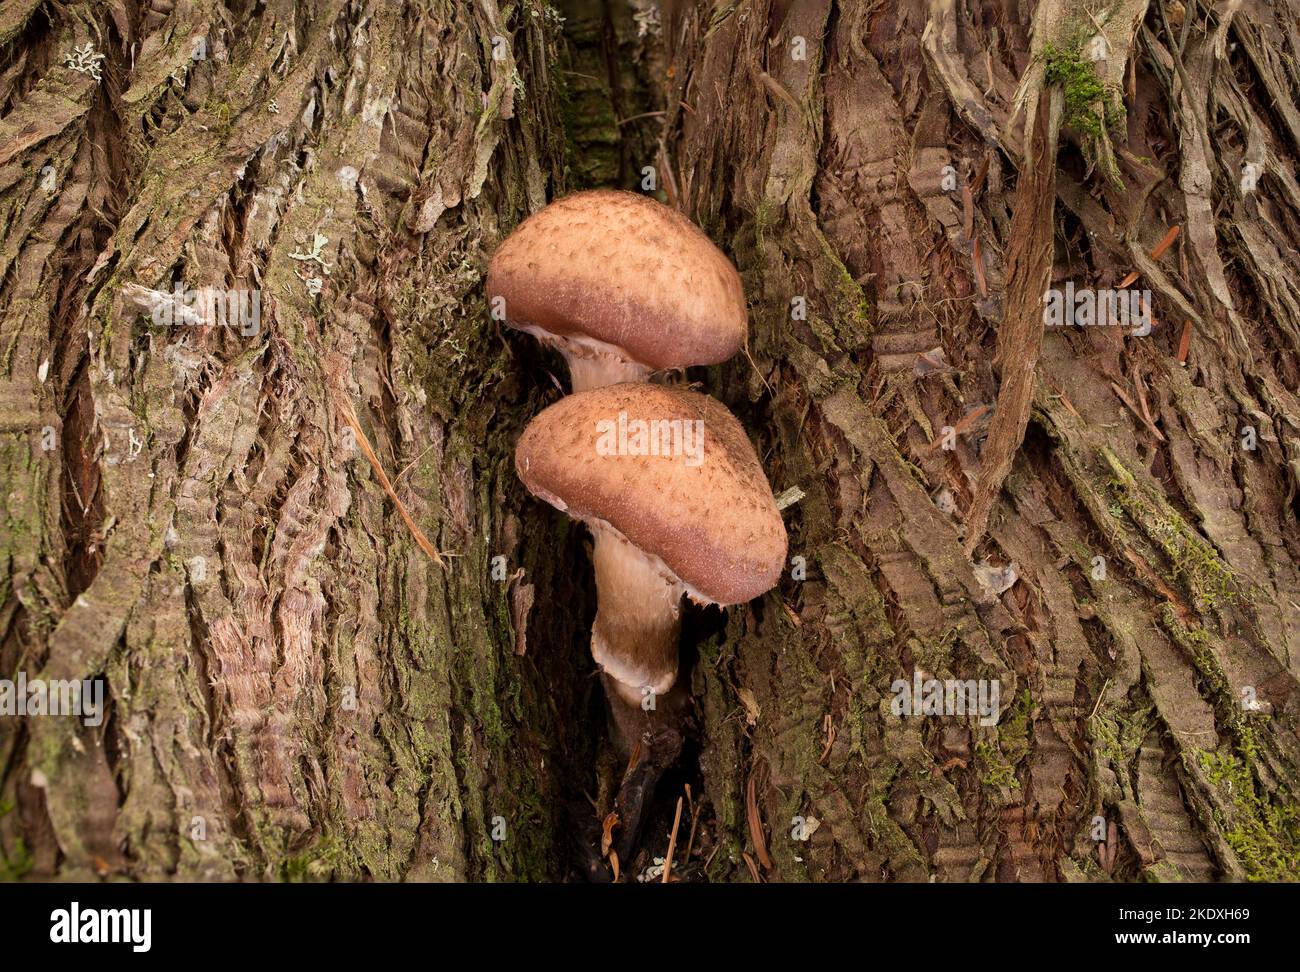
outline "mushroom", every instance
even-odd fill
[[[699,393],[651,384],[622,383],[570,395],[538,414],[527,427],[516,448],[516,471],[533,494],[587,525],[593,536],[598,605],[590,647],[616,696],[629,706],[639,706],[646,694],[665,695],[677,679],[682,594],[699,604],[731,605],[750,601],[774,587],[782,573],[787,549],[786,532],[765,474],[741,425],[720,402]]]
[[[565,355],[574,392],[620,382],[644,380],[650,372],[724,362],[737,352],[747,337],[747,312],[740,278],[734,266],[703,232],[679,212],[642,195],[624,191],[598,190],[575,193],[550,204],[521,223],[503,242],[490,262],[486,285],[489,302],[507,325],[531,334]]]

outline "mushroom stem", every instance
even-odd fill
[[[543,344],[559,351],[566,361],[570,372],[572,392],[579,392],[625,382],[644,382],[654,369],[633,359],[625,350],[615,345],[579,334],[556,335],[537,325],[518,324],[517,328],[533,335]]]
[[[611,528],[595,526],[593,530],[595,545],[593,557],[597,584],[598,608],[592,631],[591,652],[623,700],[639,706],[648,691],[661,696],[669,691],[677,677],[683,586],[658,558],[647,555]]]
[[[651,369],[641,364],[605,354],[590,355],[570,353],[566,351],[564,355],[569,367],[572,391],[577,392],[624,382],[642,382],[651,373]]]

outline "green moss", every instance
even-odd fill
[[[817,314],[809,314],[809,325],[822,343],[826,351],[851,350],[863,346],[871,337],[870,303],[863,288],[859,285],[834,249],[822,234],[817,233],[822,258],[817,263],[814,278],[815,291],[825,296],[831,316],[830,327],[821,326]]]
[[[562,131],[566,180],[573,188],[580,189],[615,185],[619,183],[621,134],[614,108],[614,98],[601,54],[604,37],[594,29],[596,22],[575,18],[566,31],[567,44],[556,45],[558,55],[551,75],[554,85],[555,101]]]
[[[1015,775],[1015,766],[1006,759],[997,745],[988,741],[977,742],[975,754],[981,781],[984,785],[1001,789],[1019,789],[1020,784]]]
[[[977,767],[983,784],[995,788],[1013,790],[1019,789],[1020,783],[1016,775],[1016,767],[1029,754],[1031,747],[1030,738],[1034,705],[1030,691],[1026,689],[1017,696],[997,730],[997,741],[981,740],[976,744],[975,753]]]
[[[1226,675],[1210,647],[1208,631],[1204,628],[1190,629],[1182,622],[1172,605],[1164,604],[1161,610],[1161,624],[1178,644],[1183,647],[1206,682],[1218,704],[1217,708],[1220,715],[1225,716],[1230,723],[1237,723],[1237,709],[1230,684]]]
[[[1017,697],[1006,717],[998,727],[999,745],[1007,759],[1013,766],[1019,764],[1030,751],[1030,731],[1034,706],[1030,691],[1026,688]]]
[[[1163,859],[1143,868],[1143,878],[1150,883],[1167,883],[1174,884],[1186,882],[1186,878],[1170,860]]]
[[[280,866],[280,876],[283,881],[294,883],[315,882],[328,880],[344,866],[342,845],[332,836],[324,836],[308,848],[296,854],[284,857]]]
[[[1113,119],[1114,109],[1109,106],[1111,100],[1095,70],[1093,63],[1083,58],[1078,50],[1062,50],[1049,43],[1044,48],[1045,68],[1045,82],[1050,85],[1061,85],[1065,99],[1065,123],[1077,131],[1095,138],[1101,138],[1105,133],[1108,119]]]
[[[927,867],[925,857],[901,827],[889,815],[889,799],[896,780],[900,778],[901,763],[894,761],[875,770],[871,783],[871,788],[864,801],[860,819],[864,821],[873,841],[884,850],[896,873],[905,873],[914,869],[919,874],[925,874]]]
[[[1064,125],[1083,137],[1085,155],[1093,162],[1101,162],[1104,173],[1109,180],[1118,183],[1120,179],[1109,144],[1111,134],[1123,134],[1126,114],[1122,101],[1105,84],[1096,71],[1095,63],[1081,54],[1087,36],[1085,32],[1080,34],[1079,40],[1060,48],[1048,42],[1044,49],[1045,71],[1044,80],[1046,85],[1059,85],[1064,95]]]
[[[716,834],[721,847],[707,872],[711,881],[726,880],[732,868],[740,863],[742,815],[740,781],[733,771],[742,759],[739,721],[734,716],[738,704],[722,673],[724,664],[720,639],[713,637],[699,647],[699,664],[694,667],[692,691],[702,715],[702,748],[699,760],[705,781],[718,781],[708,789],[708,799],[713,811]]]
[[[1114,704],[1108,704],[1101,707],[1089,722],[1089,732],[1095,751],[1118,769],[1126,768],[1135,757],[1150,728],[1153,708],[1150,704],[1139,706],[1127,711]]]
[[[1167,558],[1171,568],[1169,579],[1182,585],[1196,601],[1198,610],[1213,610],[1226,600],[1251,601],[1255,595],[1237,577],[1234,571],[1220,558],[1216,549],[1199,535],[1165,499],[1142,487],[1111,451],[1103,447],[1102,453],[1113,473],[1110,485],[1116,503],[1139,530],[1149,538]]]
[[[22,837],[15,838],[12,850],[7,850],[0,844],[0,883],[18,881],[31,871],[33,864],[33,859]],[[14,805],[11,800],[0,800],[0,818],[13,811]]]
[[[975,754],[981,780],[987,786],[1014,790],[1020,788],[1020,784],[1015,774],[1016,768],[1032,749],[1030,740],[1034,705],[1030,691],[1026,688],[1017,696],[997,730],[997,742],[982,740],[976,744]]]
[[[1209,635],[1205,629],[1187,629],[1171,606],[1166,605],[1161,614],[1162,627],[1186,650],[1214,698],[1217,719],[1231,730],[1233,743],[1216,750],[1195,750],[1196,757],[1210,784],[1219,789],[1220,803],[1230,808],[1226,813],[1215,809],[1216,824],[1253,881],[1300,881],[1300,806],[1284,787],[1271,792],[1257,780],[1255,769],[1260,746],[1257,734],[1258,717],[1243,711],[1237,701],[1230,682],[1209,645]]]
[[[1283,788],[1268,796],[1262,795],[1251,767],[1253,760],[1252,745],[1249,738],[1243,747],[1239,742],[1236,753],[1225,749],[1196,751],[1196,757],[1210,782],[1218,788],[1230,811],[1225,814],[1215,811],[1216,820],[1227,842],[1244,866],[1251,881],[1274,882],[1300,880],[1300,810],[1291,794]]]

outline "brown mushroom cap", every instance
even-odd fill
[[[627,356],[656,370],[719,363],[732,357],[743,344],[747,333],[747,312],[739,275],[728,259],[694,223],[673,209],[644,196],[625,191],[597,190],[576,193],[554,202],[522,222],[500,246],[490,263],[486,286],[488,298],[505,297],[505,322],[515,328],[542,332],[563,339],[588,337],[623,350]]]
[[[684,583],[694,600],[726,604],[744,603],[773,588],[782,573],[787,547],[787,534],[767,480],[744,430],[725,406],[704,394],[649,384],[624,383],[572,394],[539,413],[526,429],[516,448],[516,467],[522,481],[536,495],[594,527],[612,527],[643,551],[656,557]],[[630,432],[636,420],[703,422],[703,458],[697,465],[689,449],[669,449],[670,455],[601,454],[602,437],[616,427],[623,412]],[[630,433],[628,453],[636,448]]]

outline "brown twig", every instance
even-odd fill
[[[665,115],[666,111],[652,111],[640,113],[620,120],[616,120],[616,127],[618,127],[637,120],[650,117],[661,117]]]
[[[760,72],[758,77],[771,94],[784,101],[797,112],[801,111],[802,107],[792,94],[778,81],[765,72]]]
[[[818,760],[818,764],[824,764],[831,752],[837,736],[837,732],[834,724],[832,715],[828,713],[824,716],[823,725],[825,737],[825,746]]]
[[[683,860],[683,866],[689,864],[694,844],[701,807],[693,801],[690,785],[686,784],[685,788],[687,799],[691,809],[691,823]]]
[[[1142,413],[1138,406],[1120,387],[1117,383],[1111,380],[1110,385],[1113,391],[1130,410],[1138,420],[1142,422],[1156,437],[1161,442],[1166,442],[1165,437],[1149,418]]]
[[[1142,414],[1148,426],[1154,427],[1155,424],[1149,408],[1145,386],[1140,370],[1133,375],[1133,383]]]
[[[608,857],[612,851],[613,839],[613,830],[620,824],[620,818],[616,812],[610,812],[604,819],[602,823],[601,852],[603,857]]]
[[[666,855],[662,881],[665,884],[669,883],[671,871],[683,806],[683,797],[678,797],[673,826]]]
[[[399,482],[426,454],[435,447],[433,443],[415,458],[410,461],[397,475],[394,479],[394,483]]]

